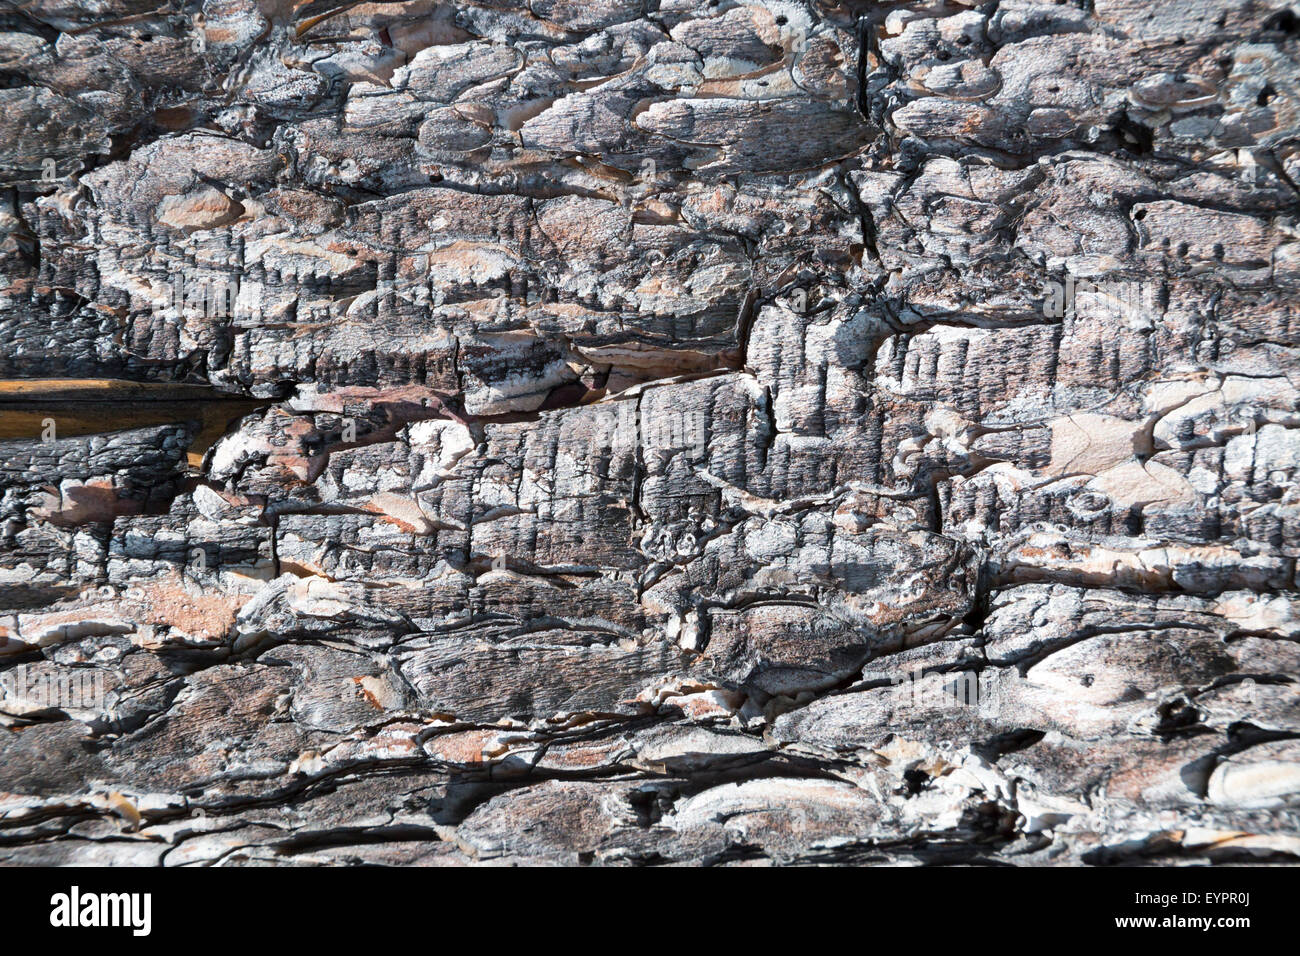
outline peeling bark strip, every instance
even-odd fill
[[[0,17],[0,863],[459,863],[1002,862],[1056,864],[1300,859],[1300,484],[1300,10],[1285,0],[1090,0],[872,4],[807,0],[310,3],[14,0]]]

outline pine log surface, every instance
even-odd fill
[[[1284,0],[1011,0],[896,3],[704,0],[311,0],[8,0],[0,5],[0,862],[150,865],[1004,863],[1042,865],[1300,862],[1300,298],[1300,7]]]

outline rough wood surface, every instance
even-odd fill
[[[460,3],[263,0],[7,0],[0,15],[0,863],[360,863],[1286,862],[1300,860],[1300,484],[1300,65],[1300,8],[1284,0],[1022,0],[892,3],[767,0],[474,0]]]

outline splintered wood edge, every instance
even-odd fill
[[[187,464],[194,469],[200,468],[206,451],[224,434],[231,422],[271,402],[219,391],[209,386],[180,383],[155,383],[110,379],[22,379],[0,381],[0,439],[31,439],[40,435],[46,419],[54,419],[58,435],[74,437],[195,420],[201,425],[187,451]]]

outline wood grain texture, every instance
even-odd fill
[[[1300,861],[1300,232],[1300,9],[1285,0],[1017,0],[916,3],[640,0],[341,3],[10,0],[0,18],[0,862],[146,865],[940,863],[1089,864]]]

